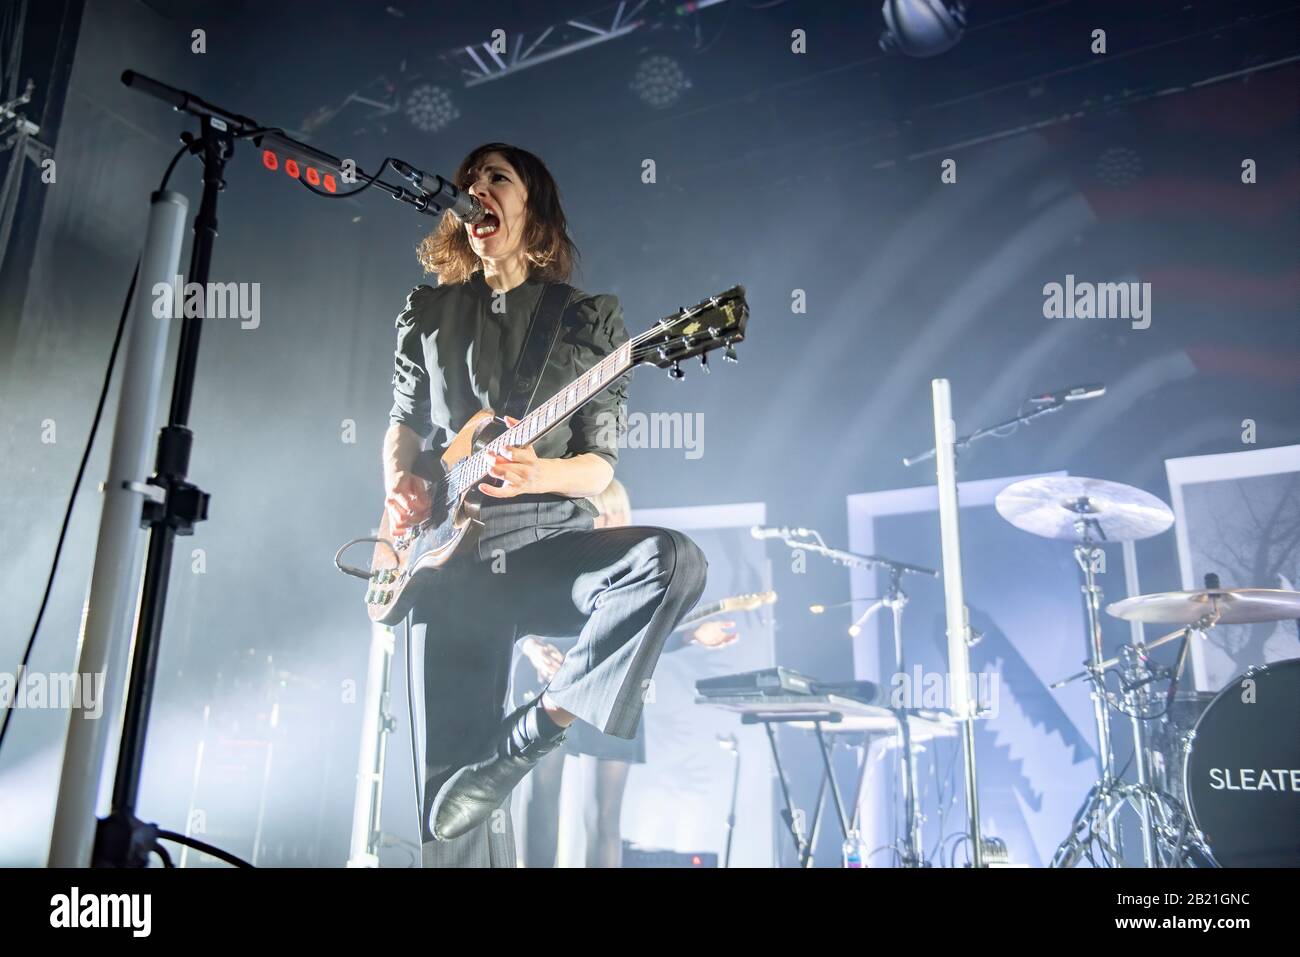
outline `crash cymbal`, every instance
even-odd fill
[[[1154,624],[1190,625],[1218,611],[1217,624],[1247,624],[1300,618],[1300,592],[1273,589],[1251,588],[1219,589],[1157,593],[1131,597],[1107,606],[1107,612],[1116,618]]]
[[[995,506],[1000,515],[1020,529],[1047,538],[1076,541],[1081,539],[1080,528],[1084,526],[1093,540],[1118,542],[1144,539],[1165,531],[1174,523],[1173,513],[1161,500],[1142,490],[1120,483],[1074,476],[1029,478],[1009,486],[996,495]]]

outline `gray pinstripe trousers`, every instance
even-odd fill
[[[488,561],[452,561],[414,608],[412,622],[417,638],[423,629],[426,762],[426,808],[443,782],[461,766],[490,756],[506,707],[514,641],[524,635],[578,639],[546,690],[559,706],[608,734],[631,739],[635,734],[649,683],[663,646],[678,621],[690,611],[704,589],[708,563],[697,545],[679,531],[647,527],[626,527],[585,531],[565,531]],[[443,845],[426,845],[424,866],[514,866],[513,835],[506,812],[459,839]]]

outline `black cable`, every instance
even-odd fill
[[[44,592],[36,619],[25,647],[17,675],[25,675],[34,648],[34,644],[49,601],[74,507],[85,472],[104,409],[116,360],[122,340],[139,273],[140,263],[138,258],[124,301],[95,411],[86,442],[66,508]],[[17,698],[17,692],[6,705],[4,719],[0,724],[0,749],[2,749]]]
[[[301,178],[297,179],[306,189],[320,196],[331,199],[340,199],[352,197],[370,188],[382,173],[395,158],[386,156],[378,172],[370,175],[364,185],[344,193],[333,193],[316,188]]]
[[[158,840],[169,840],[199,850],[239,868],[253,868],[252,864],[240,858],[213,845],[190,836],[167,830],[159,829],[157,833]],[[158,850],[163,851],[160,845],[154,844]]]
[[[158,192],[166,190],[170,178],[178,162],[183,155],[190,150],[190,145],[186,144],[181,147],[173,157],[165,172],[159,187]]]

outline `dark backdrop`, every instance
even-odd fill
[[[1025,395],[1081,381],[1106,381],[1107,398],[1059,413],[965,458],[963,479],[1060,469],[1131,483],[1165,498],[1164,458],[1243,449],[1242,420],[1256,421],[1259,447],[1298,440],[1296,7],[1287,1],[971,3],[971,28],[955,50],[928,60],[882,55],[878,4],[725,3],[694,16],[656,15],[658,26],[469,90],[440,52],[590,11],[590,4],[93,1],[84,5],[65,108],[48,124],[60,174],[20,223],[13,241],[31,246],[31,260],[0,306],[3,532],[0,667],[13,671],[32,625],[153,190],[185,121],[162,105],[123,89],[116,77],[133,67],[260,120],[298,130],[354,93],[372,100],[430,81],[450,90],[461,117],[436,135],[355,102],[309,132],[315,144],[373,169],[386,154],[449,173],[468,148],[487,140],[515,141],[545,158],[558,178],[584,262],[578,285],[619,295],[631,330],[737,281],[746,285],[754,314],[740,364],[673,384],[653,369],[635,375],[632,410],[703,413],[704,452],[627,450],[618,468],[638,507],[766,501],[771,522],[818,527],[832,543],[845,541],[845,494],[932,482],[932,471],[902,468],[900,457],[932,444],[929,379],[949,377],[962,431],[1012,414]],[[205,329],[191,424],[197,437],[190,478],[212,494],[211,519],[178,549],[143,811],[180,828],[191,800],[196,744],[221,719],[275,740],[292,761],[274,766],[266,858],[336,866],[345,857],[359,719],[345,682],[363,682],[367,634],[358,585],[331,569],[334,548],[373,527],[382,500],[378,452],[389,404],[394,315],[422,276],[412,251],[433,222],[377,194],[327,202],[262,167],[246,145],[230,167],[212,279],[261,283],[260,328],[215,320]],[[20,713],[0,759],[6,787],[2,859],[36,861],[44,854],[63,727],[58,715]],[[800,614],[809,601],[848,596],[843,570],[815,565],[800,575],[774,554],[782,663],[824,677],[851,673],[842,621]],[[71,671],[96,529],[108,434],[98,438],[32,668]],[[1043,318],[1043,285],[1066,278],[1152,283],[1152,324]],[[656,52],[676,58],[692,85],[664,110],[643,105],[628,87],[638,62]],[[1138,545],[1146,590],[1178,587],[1171,535]],[[187,160],[172,182],[198,202],[198,164]],[[816,763],[807,751],[797,787],[811,789]],[[1093,29],[1107,30],[1108,53],[1091,53]],[[1242,160],[1255,160],[1259,182],[1242,184]],[[793,29],[806,30],[807,53],[790,52]],[[207,53],[191,53],[192,30],[206,30]],[[943,160],[956,160],[956,183],[940,182]],[[271,729],[271,702],[295,719]],[[44,420],[57,422],[57,442],[41,442]],[[643,160],[655,160],[657,182],[642,183]]]

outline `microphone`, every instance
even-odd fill
[[[431,204],[441,209],[448,209],[464,223],[477,223],[482,221],[486,214],[483,206],[477,198],[459,189],[442,177],[424,172],[398,159],[390,159],[390,165],[401,175],[413,183],[418,190],[431,200]]]
[[[1104,395],[1106,388],[1104,384],[1098,383],[1089,383],[1070,387],[1054,392],[1045,393],[1030,397],[1027,401],[1033,404],[1055,404],[1092,399]]]
[[[811,537],[813,533],[809,529],[798,528],[751,526],[751,536],[759,540],[775,538],[804,537]]]

